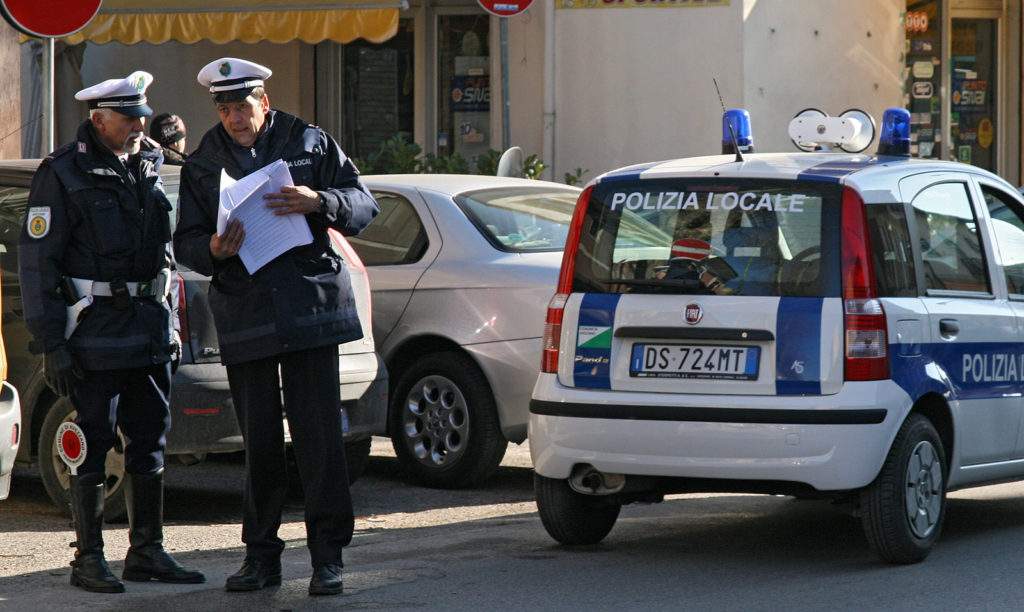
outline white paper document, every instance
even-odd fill
[[[262,196],[266,194],[280,192],[283,186],[292,186],[293,182],[287,164],[280,159],[236,181],[222,171],[220,186],[220,202],[217,223],[217,233],[223,235],[229,222],[236,219],[242,223],[246,235],[238,254],[248,272],[252,274],[281,254],[295,247],[311,243],[312,235],[304,216],[299,214],[275,215]]]

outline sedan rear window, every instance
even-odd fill
[[[839,219],[841,191],[838,185],[810,182],[758,180],[693,180],[665,179],[597,184],[584,222],[575,266],[574,291],[614,293],[653,293],[754,296],[835,296],[839,294]]]
[[[579,193],[576,189],[561,189],[546,187],[520,187],[516,186],[481,190],[465,193],[455,197],[455,201],[486,239],[499,250],[513,252],[559,251],[564,248],[570,222]]]

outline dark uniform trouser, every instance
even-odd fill
[[[342,562],[342,548],[352,540],[354,519],[344,452],[337,345],[282,354],[226,367],[237,416],[245,441],[247,475],[245,484],[242,540],[247,546],[247,556],[276,561],[285,546],[277,535],[287,492],[286,461],[283,434],[281,397],[283,388],[284,405],[305,499],[305,520],[308,545],[313,566]]]
[[[82,429],[86,438],[86,459],[77,471],[80,475],[104,472],[106,456],[116,441],[116,429],[120,429],[126,440],[124,452],[126,472],[136,474],[152,474],[163,467],[167,433],[170,426],[170,413],[169,406],[171,382],[170,363],[137,368],[97,371],[85,370],[83,380],[76,382],[69,397],[77,412],[76,422]]]

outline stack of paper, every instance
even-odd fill
[[[236,181],[222,171],[220,186],[220,203],[217,224],[217,233],[223,235],[230,220],[239,220],[242,224],[246,235],[238,254],[249,273],[253,273],[283,253],[295,247],[311,243],[312,235],[304,216],[299,214],[275,215],[264,199],[265,194],[281,192],[282,187],[294,185],[286,162],[278,160]]]

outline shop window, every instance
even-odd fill
[[[942,13],[940,0],[908,0],[904,21],[906,37],[904,44],[905,65],[904,70],[904,105],[911,114],[911,155],[923,158],[942,158],[942,103],[940,95],[942,88]]]
[[[951,142],[951,156],[961,162],[975,165],[996,172],[996,144],[997,23],[996,19],[953,19],[951,43],[951,111],[950,120]]]
[[[317,122],[338,139],[346,154],[358,160],[366,160],[379,150],[383,141],[399,135],[412,142],[414,126],[414,62],[413,19],[401,19],[397,35],[378,45],[359,39],[343,46],[329,41],[316,46],[317,78]]]
[[[438,15],[438,93],[436,142],[438,156],[458,154],[470,163],[478,156],[488,150],[491,144],[490,123],[491,100],[489,42],[489,15]]]

